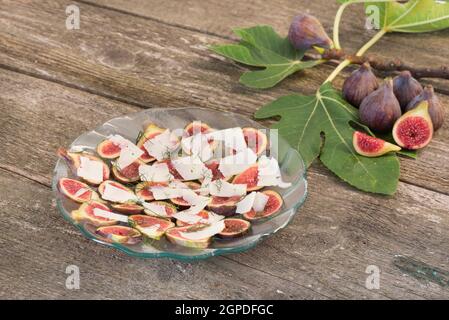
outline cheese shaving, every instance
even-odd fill
[[[116,163],[119,169],[121,170],[129,166],[141,156],[145,153],[142,150],[130,141],[119,135],[113,135],[109,136],[109,140],[116,145],[120,147],[120,155]]]
[[[165,159],[170,158],[171,153],[176,150],[179,145],[179,141],[176,135],[172,133],[168,128],[164,132],[146,141],[143,146],[147,150],[148,154],[155,158],[159,161]]]
[[[246,194],[247,187],[246,184],[232,184],[224,180],[216,180],[212,182],[211,182],[209,186],[209,191],[211,195],[216,196],[223,197],[242,196]]]
[[[143,165],[143,164],[139,166],[139,171],[140,179],[143,181],[160,182],[166,182],[171,180],[174,179],[174,178],[170,172],[167,164],[165,163],[156,163],[152,165]]]
[[[128,221],[128,217],[125,215],[118,214],[113,212],[97,208],[94,208],[93,211],[94,215],[100,217],[109,219],[123,222],[127,223]]]
[[[141,202],[142,206],[147,210],[156,215],[162,217],[168,217],[166,210],[166,208],[164,205],[156,204],[158,203],[153,203]]]
[[[247,148],[239,152],[234,155],[227,156],[221,159],[219,163],[219,171],[226,177],[239,174],[244,171],[252,165],[256,163],[257,159],[257,156],[252,149]]]
[[[208,169],[204,164],[199,157],[195,156],[188,156],[186,157],[182,157],[175,159],[171,161],[174,167],[184,180],[195,180],[203,178],[204,174]]]
[[[221,221],[216,222],[197,231],[189,232],[180,232],[180,235],[185,238],[191,240],[199,240],[206,239],[215,235],[219,233],[225,229],[225,224],[223,220],[219,220]]]
[[[77,174],[78,176],[90,181],[94,183],[101,183],[103,180],[103,163],[99,161],[92,160],[86,157],[82,156],[80,158],[80,165],[77,170]]]
[[[129,191],[116,187],[111,184],[107,183],[109,184],[106,184],[102,195],[102,198],[109,201],[123,203],[129,201],[134,201],[138,200],[137,196],[133,193]]]
[[[277,186],[283,188],[287,188],[291,186],[291,183],[285,182],[282,179],[282,177],[278,162],[275,158],[269,158],[265,156],[261,156],[259,160],[258,165],[258,175],[257,186]]]

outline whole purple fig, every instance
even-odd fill
[[[430,85],[424,87],[424,89],[422,93],[414,98],[406,107],[406,111],[416,108],[422,100],[427,100],[429,108],[428,110],[433,124],[434,131],[438,130],[443,125],[445,116],[445,112],[444,108],[437,95],[435,95],[433,87]]]
[[[401,109],[398,101],[393,92],[393,81],[391,78],[387,78],[382,85],[363,100],[360,106],[359,113],[361,122],[366,125],[371,129],[375,131],[384,132],[391,130],[395,122],[401,115]]]
[[[402,111],[405,111],[405,109],[412,99],[413,99],[417,96],[422,93],[423,89],[422,85],[415,79],[414,79],[409,71],[402,71],[398,76],[394,78],[393,83],[393,89],[394,93],[400,104]]]
[[[344,82],[342,91],[344,99],[354,106],[358,108],[362,102],[365,97],[366,97],[374,91],[379,87],[378,81],[376,77],[371,70],[370,64],[366,62],[357,70],[352,73]]]
[[[332,46],[332,41],[329,37],[318,19],[311,15],[302,13],[296,16],[295,16],[290,26],[288,36],[290,42],[296,49],[301,50],[307,50],[315,46],[323,48],[328,48]]]

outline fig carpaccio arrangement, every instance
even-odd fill
[[[279,164],[274,157],[266,155],[270,148],[267,136],[261,129],[239,127],[216,130],[203,122],[195,121],[179,131],[162,128],[154,124],[147,125],[135,139],[135,143],[117,134],[109,136],[97,145],[95,153],[88,151],[59,149],[58,154],[69,165],[71,177],[60,178],[57,189],[66,197],[81,205],[69,215],[78,223],[88,224],[103,241],[132,245],[138,244],[144,240],[158,240],[165,238],[177,245],[194,248],[206,248],[215,240],[224,241],[242,236],[249,232],[252,224],[268,219],[281,211],[283,204],[282,195],[269,187],[288,188],[291,184],[283,181]]]

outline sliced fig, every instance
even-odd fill
[[[86,184],[80,181],[68,178],[61,178],[58,183],[58,187],[62,194],[71,199],[79,203],[88,202],[92,200],[99,199],[98,194],[94,191]]]
[[[243,172],[235,176],[232,182],[232,183],[237,184],[246,184],[247,186],[247,191],[254,191],[259,190],[263,187],[261,186],[257,186],[258,180],[258,168],[257,164],[255,164],[247,169]]]
[[[249,231],[251,224],[250,222],[242,219],[234,218],[228,218],[224,220],[225,225],[225,229],[221,232],[218,235],[218,237],[226,239],[229,239],[238,237],[242,236]]]
[[[166,230],[166,236],[169,241],[175,244],[180,245],[186,247],[203,249],[208,247],[211,242],[212,238],[210,237],[203,239],[198,240],[194,240],[188,239],[182,236],[182,233],[194,232],[208,225],[201,224],[196,225],[192,225],[180,227],[176,227]]]
[[[209,217],[210,212],[206,210],[201,210],[197,215],[204,219],[208,219]],[[178,218],[176,221],[176,225],[179,226],[185,226],[197,224],[199,223],[188,223],[181,221]]]
[[[257,155],[260,155],[267,149],[268,141],[266,134],[259,130],[254,128],[244,128],[242,129],[245,140],[249,148],[253,150]]]
[[[192,136],[193,134],[204,133],[212,131],[212,129],[209,125],[204,122],[198,121],[194,121],[190,123],[184,128],[184,130],[188,136]]]
[[[354,148],[358,154],[368,157],[376,157],[381,156],[389,152],[395,152],[401,150],[401,148],[395,145],[378,138],[373,137],[362,132],[355,131],[353,135],[353,144]]]
[[[114,187],[133,193],[133,191],[129,188],[125,186],[118,182],[111,180],[107,180],[100,184],[98,188],[98,193],[99,191],[100,195],[103,195],[106,185],[109,184],[113,186]]]
[[[148,140],[151,139],[165,131],[165,129],[159,127],[154,124],[149,124],[145,129],[141,136],[140,137],[137,142],[137,146],[145,153],[139,159],[145,163],[149,163],[155,160],[155,158],[149,155],[144,147],[144,143]]]
[[[114,178],[123,183],[131,183],[140,180],[140,176],[139,169],[140,165],[144,163],[144,162],[140,160],[137,160],[132,163],[126,167],[122,169],[119,169],[116,165],[112,166],[112,171]]]
[[[150,216],[146,215],[133,215],[129,217],[129,221],[130,225],[139,231],[145,236],[152,239],[159,240],[164,234],[168,229],[175,227],[175,224],[169,220]]]
[[[158,186],[166,187],[168,184],[164,182],[153,182],[145,181],[136,185],[135,190],[136,195],[140,198],[146,201],[150,201],[154,200],[153,194],[150,190],[151,187]]]
[[[142,213],[144,210],[144,208],[142,206],[135,203],[118,203],[116,204],[112,204],[111,207],[117,212],[129,215],[134,215]]]
[[[236,210],[237,204],[240,200],[241,198],[240,196],[228,197],[223,197],[213,196],[210,202],[207,206],[208,210],[209,210],[217,214],[225,216],[230,216],[234,215]]]
[[[97,147],[97,152],[100,156],[101,157],[105,159],[114,159],[119,157],[120,155],[121,150],[120,146],[114,143],[111,140],[107,139],[98,144]]]
[[[108,241],[113,242],[124,244],[131,245],[139,243],[142,239],[141,233],[137,230],[133,228],[129,227],[116,225],[117,226],[109,226],[99,227],[96,231],[97,234],[103,238]]]
[[[283,204],[283,200],[280,194],[272,190],[266,190],[261,192],[269,197],[264,209],[262,212],[257,212],[253,209],[243,215],[245,219],[249,220],[251,221],[269,217],[272,216],[278,212],[279,212]]]
[[[190,206],[190,204],[182,198],[172,198],[174,199],[170,199],[170,200],[174,205],[182,207],[186,207]],[[198,183],[193,181],[187,181],[183,183],[191,189],[194,190],[200,189],[199,188],[202,186]]]
[[[96,201],[92,201],[87,203],[83,203],[78,209],[71,212],[72,218],[77,221],[87,221],[96,226],[108,226],[116,224],[118,222],[115,220],[98,216],[94,214],[94,209],[98,208],[99,209],[112,212],[105,204]]]
[[[177,208],[174,205],[164,201],[154,201],[150,203],[157,205],[165,207],[165,214],[169,217],[173,215],[173,214],[177,212]],[[147,208],[145,208],[144,212],[148,215],[159,217],[161,216],[156,212],[153,212]]]
[[[429,144],[433,136],[433,130],[434,132],[432,121],[428,109],[428,101],[422,101],[417,107],[407,112],[398,119],[393,128],[393,138],[398,145],[406,149],[413,150],[421,149]]]
[[[65,160],[71,169],[76,173],[76,171],[80,166],[81,162],[80,158],[85,157],[93,161],[97,161],[102,163],[103,167],[103,181],[110,178],[110,170],[108,165],[101,159],[89,153],[83,152],[77,153],[69,152],[63,148],[59,148],[57,151],[58,156]],[[97,185],[102,182],[102,181],[90,181],[86,179],[82,179],[88,183],[93,185]]]

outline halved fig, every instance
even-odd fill
[[[190,206],[190,204],[182,198],[174,198],[169,200],[176,205],[181,207],[185,207]],[[194,190],[200,189],[199,188],[202,186],[198,183],[193,181],[187,181],[183,183],[191,189]]]
[[[194,121],[190,123],[184,128],[184,129],[186,133],[188,136],[192,136],[193,134],[204,133],[212,131],[212,129],[209,125],[204,122],[198,121]]]
[[[253,209],[243,215],[245,219],[249,220],[251,221],[269,217],[279,212],[283,204],[283,200],[280,194],[272,190],[266,190],[261,192],[269,197],[267,202],[263,211],[259,212],[257,212]]]
[[[266,134],[259,130],[254,128],[244,128],[242,129],[245,140],[249,148],[253,150],[257,155],[261,154],[267,149],[268,141]]]
[[[58,183],[58,187],[62,194],[71,199],[79,203],[90,202],[88,201],[99,199],[98,194],[94,191],[86,184],[80,181],[68,178],[61,178]]]
[[[65,160],[71,169],[76,172],[76,171],[80,166],[81,162],[80,157],[85,157],[91,160],[101,162],[103,165],[103,180],[109,179],[110,175],[110,171],[109,167],[103,160],[96,156],[89,153],[83,152],[76,153],[72,152],[68,152],[65,148],[58,148],[57,152],[58,156]],[[87,179],[83,179],[88,183],[93,185],[97,185],[102,182],[102,181],[90,181]]]
[[[225,225],[225,229],[221,232],[218,235],[218,237],[226,239],[236,238],[241,236],[248,232],[251,226],[250,222],[242,219],[234,218],[228,218],[224,220]]]
[[[429,144],[432,139],[434,130],[431,118],[428,109],[428,101],[422,101],[417,107],[407,112],[398,119],[394,125],[393,130],[393,138],[398,145],[406,149],[413,150],[421,149]]]
[[[177,212],[177,208],[174,205],[164,201],[154,201],[150,203],[157,205],[165,207],[165,214],[169,217],[173,215],[173,214]],[[160,215],[156,212],[152,212],[150,209],[146,208],[145,207],[144,211],[147,215],[156,216],[156,217],[160,217]]]
[[[246,184],[247,186],[247,191],[254,191],[259,190],[264,187],[260,186],[257,186],[258,180],[258,165],[254,164],[243,172],[235,176],[232,182],[234,184]]]
[[[165,129],[159,127],[154,124],[149,124],[145,129],[141,136],[139,137],[136,145],[141,149],[144,153],[139,159],[145,163],[147,163],[151,162],[155,160],[155,158],[149,155],[143,145],[147,140],[151,139],[165,131]]]
[[[194,232],[200,230],[208,225],[202,224],[198,224],[196,225],[192,225],[180,227],[176,227],[166,230],[166,236],[169,241],[175,244],[180,245],[186,247],[203,249],[208,247],[211,242],[212,238],[213,237],[209,237],[204,239],[194,240],[184,238],[181,233],[188,232]]]
[[[98,208],[99,209],[107,211],[112,212],[105,204],[94,201],[87,203],[83,203],[78,209],[71,212],[72,218],[77,221],[87,221],[96,226],[108,226],[113,225],[117,223],[117,221],[112,219],[102,217],[94,215],[94,209]]]
[[[112,171],[114,178],[123,183],[131,183],[140,180],[140,176],[139,169],[140,165],[144,162],[140,160],[136,160],[125,168],[121,169],[114,165],[112,167]]]
[[[129,188],[125,186],[118,182],[111,180],[106,180],[98,186],[98,193],[99,191],[100,195],[103,195],[106,185],[109,184],[113,186],[114,187],[133,193],[133,191]]]
[[[120,155],[121,150],[120,146],[108,139],[107,139],[98,144],[96,149],[98,154],[103,158],[106,159],[114,159],[119,157]]]
[[[97,234],[103,238],[108,241],[113,242],[124,244],[131,245],[139,243],[142,239],[141,233],[137,230],[133,228],[129,227],[116,225],[117,226],[109,226],[99,227],[96,231]]]
[[[155,182],[143,181],[145,182],[138,183],[135,188],[135,194],[140,198],[146,201],[150,201],[154,200],[154,198],[152,192],[150,191],[150,187],[159,186],[165,187],[169,185],[168,184],[164,182]]]
[[[159,240],[169,228],[175,227],[175,224],[169,220],[146,215],[133,215],[129,217],[129,222],[131,226],[141,232],[145,236],[152,239]]]
[[[201,210],[197,215],[204,219],[208,219],[209,217],[210,212],[206,210]],[[178,220],[176,220],[176,225],[179,226],[184,226],[197,224],[199,223],[188,223]]]
[[[398,151],[402,149],[395,145],[378,138],[373,137],[362,132],[355,131],[353,135],[353,144],[354,148],[358,154],[368,157],[376,157],[381,156],[389,152]]]
[[[129,215],[134,215],[142,213],[144,210],[144,208],[142,206],[135,203],[118,203],[116,204],[112,204],[111,207],[117,212]]]
[[[210,202],[207,206],[208,210],[209,210],[217,214],[225,216],[229,216],[234,215],[236,210],[237,204],[240,200],[241,198],[240,196],[228,197],[223,197],[213,196]]]

